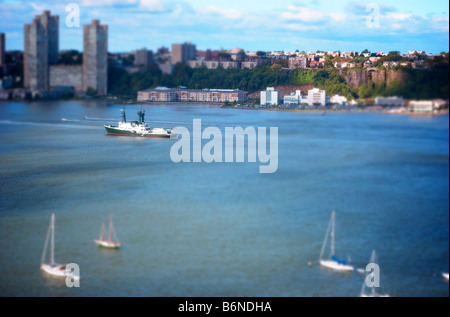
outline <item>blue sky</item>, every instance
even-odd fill
[[[449,1],[437,0],[406,0],[392,1],[379,0],[357,1],[303,0],[298,1],[280,0],[229,0],[225,1],[207,0],[58,0],[32,1],[0,0],[0,31],[7,34],[6,50],[23,49],[23,24],[30,23],[35,15],[46,9],[60,16],[60,49],[82,49],[82,28],[68,28],[65,24],[67,13],[64,8],[70,3],[78,3],[80,10],[80,24],[89,24],[92,19],[98,19],[109,25],[109,52],[124,52],[144,47],[154,50],[162,46],[170,47],[172,43],[192,42],[200,49],[229,49],[238,47],[248,50],[260,50],[269,51],[276,50],[293,51],[297,49],[308,51],[325,50],[360,51],[366,48],[372,51],[386,51],[397,50],[404,52],[411,50],[423,50],[434,53],[449,51]],[[379,9],[379,24],[375,27],[368,27],[367,18],[373,11],[366,11],[368,4],[376,4]]]

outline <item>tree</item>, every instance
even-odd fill
[[[266,52],[262,51],[257,51],[256,54],[259,58],[260,57],[266,56]]]
[[[92,97],[98,96],[97,95],[97,90],[95,88],[89,87],[88,87],[86,91],[86,95]]]
[[[362,51],[361,54],[370,53],[368,50],[369,49],[366,49]]]
[[[280,64],[276,63],[274,64],[269,68],[274,72],[276,72],[281,69],[282,66]]]
[[[370,89],[364,84],[362,85],[358,88],[358,96],[361,98],[366,98],[370,96]]]

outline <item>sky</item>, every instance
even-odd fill
[[[305,0],[296,1],[284,0],[93,0],[54,0],[34,1],[0,0],[0,32],[6,33],[6,50],[23,50],[23,25],[32,22],[34,16],[48,10],[59,16],[60,30],[59,41],[61,50],[66,49],[82,50],[82,26],[90,23],[92,19],[99,19],[101,23],[108,25],[108,51],[113,52],[127,52],[145,47],[154,51],[161,46],[170,47],[174,43],[182,43],[188,41],[196,45],[198,50],[242,48],[247,51],[318,51],[360,51],[367,49],[372,52],[387,52],[395,50],[405,53],[409,50],[424,50],[431,53],[449,52],[449,3],[445,0],[377,0],[361,1]],[[69,27],[66,23],[67,12],[65,7],[71,3],[78,4],[80,16],[80,27]]]

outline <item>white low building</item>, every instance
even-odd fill
[[[307,103],[309,107],[310,106],[326,106],[328,101],[327,99],[326,92],[317,88],[312,88],[314,89],[308,90],[308,94],[307,97],[302,100],[302,103]]]
[[[321,90],[317,88],[312,88],[314,89],[308,90],[307,96],[302,96],[300,90],[296,90],[296,92],[289,95],[284,95],[284,104],[294,105],[293,104],[301,105],[305,104],[309,106],[327,106],[329,99],[324,90]]]
[[[336,104],[342,106],[346,106],[348,102],[347,98],[345,96],[341,96],[336,94],[330,98],[330,103],[332,104]]]
[[[287,105],[297,105],[301,104],[302,98],[301,92],[300,90],[296,90],[296,92],[289,95],[285,95],[283,99],[283,103]]]
[[[409,101],[408,106],[410,112],[421,113],[431,113],[446,107],[446,103],[445,100],[436,99],[434,100],[413,100]]]
[[[279,92],[277,89],[276,91],[274,87],[267,87],[265,91],[261,91],[260,96],[260,101],[261,105],[278,105],[279,103]]]
[[[394,96],[390,97],[376,97],[375,100],[375,105],[385,106],[396,107],[401,107],[403,104],[403,98],[401,97]]]

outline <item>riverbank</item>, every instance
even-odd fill
[[[323,114],[330,113],[379,113],[388,114],[407,115],[421,117],[427,117],[447,115],[449,114],[449,109],[441,110],[433,112],[411,112],[407,110],[389,109],[389,110],[377,108],[367,107],[363,108],[339,109],[331,109],[327,108],[323,109],[318,108],[314,109],[301,109],[279,108],[257,108],[253,107],[231,106],[223,106],[220,108],[251,110],[279,111],[293,112],[312,113],[319,113]]]

